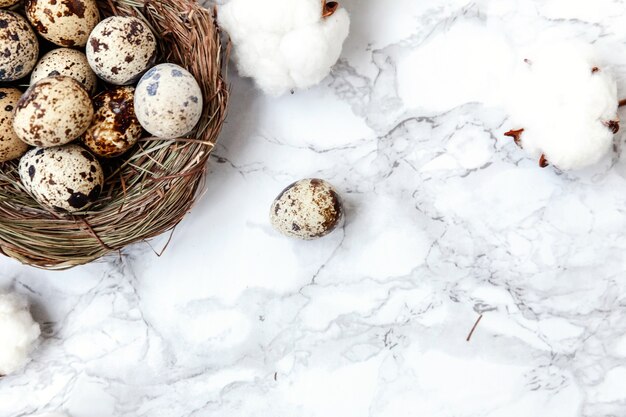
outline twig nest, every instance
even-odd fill
[[[26,0],[26,13],[29,20],[42,37],[57,45],[66,47],[85,46],[90,33],[100,20],[100,15],[96,0],[73,0],[69,1],[49,0]]]
[[[86,209],[98,198],[104,183],[104,175],[100,164],[92,154],[78,145],[67,145],[61,147],[45,148],[35,148],[26,153],[20,161],[19,172],[23,185],[38,202],[52,209],[74,212]]]
[[[598,162],[611,150],[615,134],[619,129],[617,85],[613,77],[600,63],[591,46],[573,42],[545,45],[530,51],[519,67],[512,82],[513,90],[508,96],[508,107],[513,129],[506,133],[520,146],[539,161],[542,168],[550,164],[562,170],[580,169]]]
[[[117,87],[103,92],[94,98],[95,114],[91,125],[82,137],[83,142],[92,152],[101,157],[108,158],[118,157],[126,152],[135,145],[142,135],[143,131],[134,111],[134,87]]]
[[[39,46],[36,35],[24,18],[16,13],[0,9],[0,82],[9,82],[17,80],[28,75],[36,64],[39,51]]]
[[[135,82],[155,63],[157,55],[157,47],[156,38],[147,24],[138,18],[122,16],[112,16],[99,23],[94,29],[90,36],[86,49],[86,54],[91,67],[98,76],[105,81],[115,85],[129,85]]]
[[[33,349],[40,334],[40,327],[33,319],[29,311],[27,302],[22,296],[15,294],[0,294],[0,333],[2,342],[0,344],[0,376],[4,375],[8,375],[21,369],[29,360],[29,356]]]
[[[90,96],[80,83],[73,78],[62,76],[56,76],[43,79],[32,85],[24,94],[18,103],[14,121],[14,129],[20,139],[32,146],[43,147],[59,146],[70,142],[81,136],[91,124],[94,112]]]
[[[232,0],[219,9],[218,17],[221,25],[230,35],[233,45],[234,56],[239,72],[243,76],[253,78],[258,86],[267,94],[277,96],[296,89],[306,89],[319,83],[328,75],[340,56],[343,44],[349,33],[350,20],[347,11],[338,7],[338,2],[326,2],[318,0],[291,0],[282,2],[277,6],[270,5],[266,2],[257,0]]]
[[[31,85],[45,78],[52,76],[67,76],[73,78],[82,84],[85,89],[92,95],[95,91],[97,83],[97,78],[90,66],[84,53],[77,50],[65,48],[60,48],[49,52],[39,60],[31,75]]]
[[[143,128],[155,137],[164,138],[174,138],[181,137],[190,132],[198,123],[202,115],[203,103],[202,90],[193,75],[183,68],[174,64],[161,64],[153,68],[144,75],[137,86],[135,94],[135,110],[138,118]]]
[[[20,90],[12,88],[0,88],[0,162],[6,162],[21,157],[28,149],[28,145],[19,139],[13,129],[14,111],[22,94]]]
[[[276,199],[272,205],[270,215],[271,223],[276,230],[287,236],[306,240],[310,240],[322,237],[332,232],[341,222],[343,215],[343,208],[341,200],[333,186],[324,180],[316,179],[305,179],[288,186]]]

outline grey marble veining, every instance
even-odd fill
[[[508,130],[507,115],[488,99],[498,92],[497,76],[485,62],[498,62],[499,44],[521,47],[543,32],[593,42],[619,81],[620,92],[626,95],[626,2],[618,0],[475,0],[344,0],[352,16],[351,36],[332,75],[319,88],[278,99],[264,97],[231,70],[233,93],[229,118],[213,161],[205,195],[177,230],[166,253],[155,256],[168,237],[127,249],[122,256],[60,274],[37,271],[4,259],[0,263],[0,286],[15,289],[31,298],[35,318],[44,323],[45,336],[31,363],[22,373],[0,380],[0,416],[14,417],[61,409],[77,417],[325,416],[428,417],[623,417],[626,410],[626,163],[619,153],[587,171],[566,174],[540,168],[502,134]],[[291,181],[310,176],[324,177],[342,191],[348,211],[344,228],[317,242],[296,242],[277,235],[268,224],[268,209],[275,195]],[[469,342],[465,339],[481,313],[483,317]]]

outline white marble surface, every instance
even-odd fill
[[[564,175],[541,169],[501,135],[508,129],[506,114],[493,103],[502,83],[499,72],[514,49],[532,42],[540,33],[585,39],[597,44],[608,64],[619,74],[620,90],[626,95],[626,0],[344,0],[354,23],[344,54],[333,75],[318,88],[281,99],[262,98],[247,81],[234,78],[231,115],[212,165],[206,195],[175,233],[171,245],[160,259],[147,244],[131,248],[120,257],[63,273],[49,273],[27,268],[5,259],[0,262],[0,287],[15,289],[31,298],[35,317],[45,323],[46,337],[23,373],[0,380],[0,417],[14,417],[63,408],[75,417],[198,417],[202,416],[291,417],[414,417],[624,417],[626,412],[626,159],[617,157],[586,171]],[[296,242],[277,235],[268,224],[268,208],[275,195],[289,182],[308,176],[324,177],[341,189],[347,206],[347,221],[343,229],[317,242]],[[485,314],[470,342],[465,339],[479,314]],[[156,250],[165,238],[152,243]]]

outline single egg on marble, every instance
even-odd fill
[[[37,38],[34,32],[26,20],[18,14],[11,11],[4,10],[0,10],[0,82],[11,82],[22,78],[29,74],[37,62],[37,58],[39,53],[39,46]]]
[[[104,176],[103,171],[95,156],[85,149],[77,145],[68,145],[59,147],[45,148],[35,148],[26,153],[20,160],[19,169],[20,178],[25,187],[38,202],[53,209],[74,212],[85,209],[97,199],[102,189],[104,182]]]
[[[344,211],[341,198],[332,185],[322,179],[304,179],[289,186],[277,197],[271,207],[270,220],[273,227],[278,231],[287,236],[307,240],[311,240],[325,236],[337,228],[343,217]]]
[[[40,147],[50,147],[66,144],[80,137],[90,125],[94,114],[92,102],[88,93],[80,83],[73,78],[64,76],[53,76],[41,80],[31,86],[24,94],[18,102],[14,122],[14,129],[19,138],[30,145]]]
[[[198,123],[202,116],[203,102],[202,90],[192,74],[178,65],[166,63],[154,67],[141,78],[135,94],[135,108],[137,116],[143,128],[155,137],[164,138],[177,138],[189,133]]]
[[[97,82],[97,78],[90,66],[84,53],[77,50],[66,48],[58,48],[48,53],[39,60],[31,75],[31,85],[42,79],[52,76],[67,76],[75,79],[81,83],[91,95],[95,92]]]
[[[25,142],[21,141],[14,131],[13,127],[14,111],[22,94],[20,90],[13,88],[0,88],[0,162],[6,162],[20,157],[28,150],[28,146]]]
[[[138,18],[123,16],[113,16],[103,20],[97,25],[91,34],[86,49],[86,54],[90,65],[98,77],[109,83],[116,85],[129,85],[135,82],[155,63],[157,55],[157,44],[155,36],[148,25]]]
[[[96,0],[27,0],[25,4],[26,15],[34,27],[42,37],[57,45],[66,47],[79,46],[85,46],[91,32],[100,20],[100,15]]]
[[[134,88],[129,86],[117,87],[101,93],[94,98],[95,114],[91,125],[82,137],[83,143],[93,152],[100,157],[109,158],[118,157],[133,147],[142,136],[143,130],[135,114],[134,107]]]

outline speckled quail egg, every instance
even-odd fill
[[[135,17],[114,16],[106,19],[99,23],[91,34],[86,49],[87,57],[92,68],[99,77],[112,84],[119,85],[128,85],[137,81],[156,61],[157,49],[156,38],[147,24]]]
[[[271,208],[270,217],[271,223],[276,230],[287,236],[306,240],[310,240],[322,237],[332,232],[341,222],[343,215],[343,207],[340,197],[331,184],[323,180],[317,179],[305,179],[288,186],[276,199]]]
[[[26,15],[32,24],[42,37],[58,45],[67,47],[76,46],[85,46],[92,30],[98,23],[100,18],[96,0],[26,0]]]
[[[63,76],[53,76],[41,80],[31,86],[24,94],[18,103],[14,121],[14,129],[20,139],[33,146],[42,147],[48,147],[66,144],[80,137],[90,125],[94,114],[93,106],[89,95],[79,82],[72,78]]]
[[[52,208],[74,212],[85,209],[97,199],[102,189],[104,181],[103,171],[95,156],[80,146],[74,144],[59,147],[31,149],[20,161],[19,168],[20,177],[25,187],[39,203]]]
[[[31,85],[44,78],[61,75],[70,77],[80,82],[87,91],[92,94],[96,91],[97,78],[89,65],[85,54],[77,50],[65,48],[60,48],[49,52],[39,60],[31,75]]]
[[[32,70],[36,63],[39,52],[39,47],[37,37],[25,19],[16,13],[5,10],[0,10],[0,82],[9,82],[17,80],[27,75]]]
[[[85,133],[82,138],[85,145],[98,156],[108,158],[120,156],[131,148],[141,138],[143,130],[135,115],[134,106],[134,87],[117,87],[111,90],[103,92],[94,98],[94,103],[96,111],[92,124]]]
[[[21,157],[28,149],[28,145],[18,138],[13,129],[14,110],[22,94],[19,90],[12,88],[0,88],[0,162],[4,162]]]
[[[18,3],[21,0],[0,0],[0,8],[3,8],[10,7]]]
[[[135,96],[135,109],[139,120],[144,129],[154,136],[162,138],[177,138],[189,133],[198,123],[202,115],[203,103],[202,92],[198,83],[191,73],[176,64],[162,64],[153,68],[144,75],[138,84]]]

